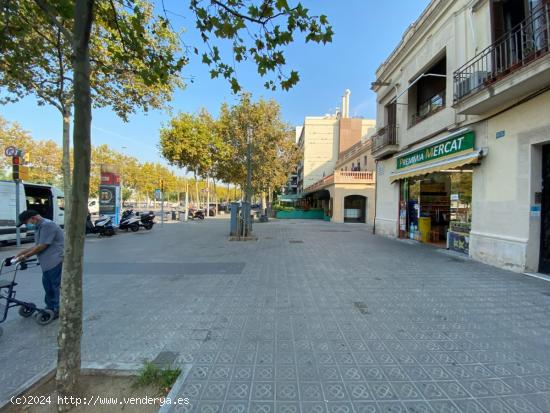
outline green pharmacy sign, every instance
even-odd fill
[[[416,151],[407,154],[397,158],[397,169],[401,169],[451,155],[474,149],[475,135],[473,131],[471,131],[464,134],[453,137]]]

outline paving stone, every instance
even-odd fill
[[[172,409],[187,413],[283,413],[470,412],[550,412],[550,318],[550,300],[542,292],[550,290],[545,282],[465,260],[457,260],[428,246],[405,243],[372,235],[366,226],[307,221],[278,221],[255,226],[259,240],[251,244],[227,242],[227,220],[213,220],[200,223],[171,224],[147,233],[123,234],[110,240],[87,239],[85,262],[94,276],[84,276],[85,313],[82,359],[87,362],[104,363],[152,360],[162,352],[178,354],[176,362],[193,364],[180,394],[191,399],[190,405]],[[57,323],[41,327],[10,313],[0,340],[0,396],[2,400],[32,376],[48,369],[56,358]],[[38,272],[29,270],[28,277],[21,277],[20,295],[40,303],[43,297]],[[140,268],[139,248],[146,248],[152,262]],[[114,250],[122,252],[113,258],[116,266],[97,265]],[[130,252],[138,258],[130,265],[126,262]],[[151,301],[149,292],[154,291],[161,299]],[[304,244],[290,244],[288,240],[303,240]],[[143,313],[143,303],[148,302],[148,311]]]

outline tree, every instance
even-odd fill
[[[67,397],[74,393],[81,366],[82,308],[82,271],[85,229],[89,188],[89,180],[91,153],[91,117],[92,101],[90,81],[90,62],[89,49],[94,7],[94,0],[76,0],[74,11],[75,16],[71,38],[73,49],[74,93],[74,127],[73,132],[74,154],[74,164],[72,180],[71,211],[65,230],[65,257],[61,283],[60,324],[58,336],[58,355],[56,375],[57,388],[61,397]],[[64,407],[59,405],[59,410]]]
[[[286,64],[284,47],[295,41],[295,35],[300,33],[304,35],[306,42],[326,43],[332,41],[333,31],[325,15],[311,16],[309,10],[299,2],[292,6],[293,1],[283,0],[265,0],[257,1],[235,0],[190,0],[190,6],[196,17],[196,25],[208,50],[202,53],[202,61],[212,67],[210,73],[213,78],[221,76],[229,80],[234,94],[241,90],[234,65],[227,64],[230,61],[239,62],[249,59],[255,62],[259,76],[263,77],[270,74],[275,74],[275,80],[269,78],[265,83],[265,87],[274,91],[278,86],[287,91],[299,81],[299,73],[293,70],[287,76],[282,69]],[[212,38],[225,39],[231,43],[232,56],[228,58],[223,57],[219,47],[210,44]],[[195,47],[195,53],[200,54],[199,50]]]
[[[174,89],[183,85],[179,73],[185,62],[186,58],[175,56],[180,50],[177,36],[164,18],[154,18],[153,6],[145,0],[130,1],[132,6],[129,11],[122,1],[102,1],[97,3],[95,22],[91,36],[90,60],[91,74],[90,80],[93,108],[110,107],[124,120],[138,108],[145,111],[151,108],[161,108],[171,97]],[[61,113],[63,124],[63,164],[64,188],[66,198],[70,198],[70,120],[73,102],[74,73],[71,63],[72,45],[68,37],[73,20],[71,13],[72,2],[67,0],[55,2],[43,0],[0,0],[2,25],[0,29],[0,86],[9,93],[0,102],[14,102],[28,95],[34,95],[40,105],[51,105]],[[70,216],[70,203],[67,203],[66,217]],[[150,72],[163,73],[158,79]]]
[[[253,152],[252,161],[252,189],[255,194],[266,192],[283,185],[298,161],[298,152],[294,144],[291,128],[281,120],[279,104],[272,100],[268,101],[261,99],[257,102],[253,103],[249,94],[243,94],[238,104],[231,106],[226,104],[222,105],[218,122],[218,132],[220,136],[230,150],[229,154],[219,166],[219,179],[239,185],[243,188],[246,187],[247,168],[247,132],[250,127],[252,131]]]
[[[214,165],[217,162],[216,155],[222,152],[221,143],[217,138],[213,119],[207,111],[203,109],[196,115],[185,113],[181,113],[171,120],[168,127],[162,128],[160,134],[160,148],[163,157],[168,160],[171,164],[180,168],[185,168],[193,173],[195,181],[196,195],[196,199],[199,199],[198,177],[206,177],[212,174]]]
[[[29,169],[29,177],[28,181],[42,183],[57,184],[60,182],[61,168],[61,150],[55,142],[50,140],[45,141],[39,140],[34,140],[29,133],[25,131],[16,123],[9,123],[0,116],[0,147],[5,148],[11,146],[21,149],[31,157],[31,166]],[[8,171],[9,180],[11,177],[11,158],[2,156],[0,159],[0,169]]]
[[[44,67],[41,43],[25,41],[29,32],[35,27],[46,29],[50,36],[47,41],[51,43],[53,33],[71,46],[70,63],[72,74],[74,167],[72,173],[72,182],[69,217],[66,226],[65,260],[62,281],[57,380],[59,393],[62,397],[71,395],[80,371],[80,346],[82,330],[82,264],[89,181],[91,150],[90,134],[92,105],[94,101],[92,67],[94,63],[90,58],[91,45],[96,34],[92,34],[94,16],[100,21],[105,18],[119,46],[113,48],[116,57],[122,59],[121,66],[110,67],[114,72],[133,73],[145,85],[162,85],[180,68],[182,61],[177,64],[173,54],[164,54],[162,49],[148,47],[144,34],[152,30],[146,23],[146,15],[140,11],[138,0],[111,0],[107,1],[81,0],[0,0],[0,72],[1,80],[10,92],[35,93],[35,85],[23,83],[25,72],[20,66],[33,57],[38,57],[37,66]],[[261,0],[259,7],[245,0],[210,0],[205,8],[201,0],[190,0],[191,8],[196,13],[197,27],[206,43],[213,37],[232,41],[234,46],[232,50],[234,59],[239,62],[248,56],[253,58],[260,75],[281,70],[285,63],[282,47],[293,41],[293,32],[305,33],[306,41],[324,42],[331,40],[332,30],[325,16],[311,17],[308,10],[299,3],[294,7],[289,6],[287,0]],[[224,62],[217,47],[212,46],[209,63],[215,66],[213,77],[221,74],[230,80],[233,90],[237,90],[240,86],[232,68]],[[295,71],[287,77],[278,77],[280,86],[285,89],[294,85],[299,77]],[[24,19],[27,4],[38,6],[36,18]],[[252,46],[243,41],[240,33],[251,32]],[[126,23],[121,21],[122,9],[127,10],[131,17]],[[4,82],[7,73],[14,78],[11,83]],[[135,71],[132,62],[144,62]],[[131,94],[134,86],[130,82],[126,90]],[[266,87],[275,87],[274,81],[267,81]],[[53,81],[65,81],[63,76]],[[276,24],[281,19],[286,25]],[[131,95],[122,99],[131,101]],[[56,50],[55,42],[50,48]],[[35,36],[43,36],[41,31]],[[68,31],[67,24],[73,28]],[[14,59],[10,53],[19,57]]]

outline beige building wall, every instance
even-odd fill
[[[336,116],[329,117],[306,117],[303,128],[301,142],[303,154],[302,165],[303,189],[332,174],[338,161],[342,145],[341,140],[342,132],[345,136],[345,142],[344,146],[347,149],[354,144],[360,141],[361,137],[366,135],[374,130],[376,124],[376,120],[355,118],[351,119],[340,118]]]
[[[324,177],[330,175],[334,168],[335,160],[337,159],[339,147],[339,125],[338,118],[334,117],[328,117],[324,118],[318,117],[305,117],[303,136],[304,134],[303,146],[303,188],[306,188]]]
[[[535,193],[541,191],[541,143],[550,143],[550,91],[541,95],[488,120],[487,125],[487,138],[488,155],[474,173],[473,188],[473,216],[470,251],[473,258],[495,265],[517,271],[537,271],[540,245],[540,215],[531,214],[530,208],[535,202]],[[496,139],[497,132],[505,132],[504,137]]]
[[[327,189],[330,193],[332,200],[332,215],[331,222],[338,223],[344,223],[344,205],[345,197],[353,195],[357,195],[366,197],[366,223],[371,225],[374,223],[375,193],[375,189],[374,185],[341,184],[329,186]]]

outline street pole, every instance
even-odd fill
[[[161,182],[161,225],[163,228],[164,220],[164,182]]]
[[[17,225],[20,212],[20,184],[19,186],[20,180],[16,178],[15,183],[15,194],[16,200],[15,204],[16,208],[16,216],[15,220],[16,224]],[[16,226],[16,246],[19,247],[21,246],[21,238],[20,227]]]
[[[186,185],[185,200],[185,204],[184,221],[187,222],[188,220],[188,203],[189,197],[188,199],[189,185],[187,179],[186,181]]]
[[[209,184],[209,177],[207,173],[206,180],[207,186],[206,190],[207,194],[207,201],[205,218],[208,218],[209,216],[209,205],[210,201]]]
[[[252,176],[252,128],[249,127],[247,130],[247,181],[246,186],[245,199],[247,206],[244,211],[246,215],[244,218],[245,227],[244,236],[249,236],[250,231],[251,227],[251,209],[252,187],[252,182],[251,184]]]

